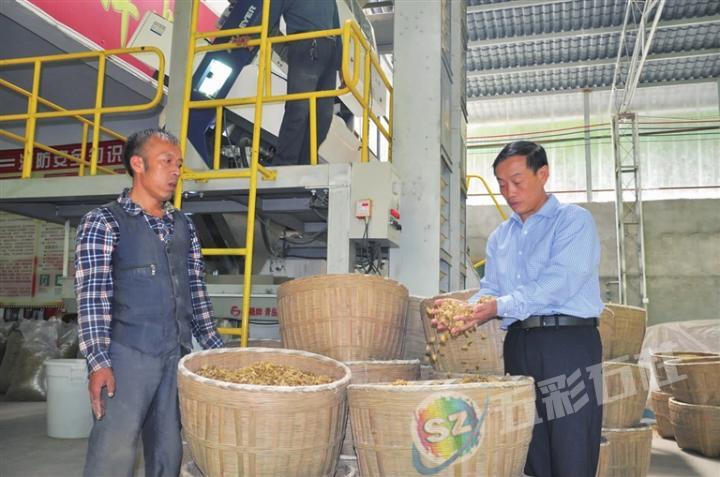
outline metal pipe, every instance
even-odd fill
[[[34,60],[32,95],[29,99],[28,104],[28,116],[26,122],[26,129],[24,153],[23,157],[21,178],[27,178],[31,177],[33,160],[34,160],[33,147],[35,141],[36,123],[37,98],[39,94],[41,71],[41,60]]]
[[[586,180],[587,202],[592,202],[593,198],[592,185],[592,168],[590,126],[590,91],[586,90],[584,93],[584,136],[585,154],[586,176]]]
[[[63,258],[63,263],[62,274],[63,278],[68,278],[68,264],[70,253],[70,219],[66,219],[64,223],[64,235]]]

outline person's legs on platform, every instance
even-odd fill
[[[328,38],[318,39],[316,53],[318,66],[322,66],[322,71],[317,81],[316,91],[324,91],[336,89],[337,85],[336,42]],[[331,97],[318,99],[316,105],[317,145],[318,150],[327,137],[331,125],[335,98]],[[310,135],[308,126],[308,132],[305,136],[303,143],[300,149],[300,164],[310,164]]]
[[[309,132],[309,104],[307,100],[286,101],[285,111],[278,136],[278,144],[271,165],[293,165],[301,163],[301,153]],[[317,60],[318,49],[316,41],[313,47],[313,40],[301,40],[303,41],[292,42],[288,48],[288,67],[287,94],[317,91],[318,82],[324,70],[324,65]]]

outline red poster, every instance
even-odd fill
[[[64,25],[97,44],[103,49],[107,50],[125,47],[140,23],[145,13],[152,11],[172,21],[175,4],[175,0],[27,0],[32,4],[42,10],[58,22]],[[198,27],[199,31],[206,31],[213,30],[218,17],[206,6],[201,1],[199,12]],[[149,68],[134,58],[125,56],[123,59],[147,72]]]
[[[37,172],[46,172],[78,168],[78,164],[67,159],[36,148],[33,153],[34,157],[32,171]],[[98,165],[108,167],[117,167],[122,166],[122,153],[125,142],[118,140],[104,141],[99,144]],[[13,174],[13,176],[3,178],[19,177],[22,166],[23,149],[0,150],[0,174]],[[53,148],[76,157],[80,157],[81,144],[68,144],[66,145],[53,146]],[[88,144],[88,152],[92,145]]]

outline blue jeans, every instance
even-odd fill
[[[182,444],[177,382],[177,366],[181,353],[179,347],[164,356],[154,357],[118,343],[112,343],[109,350],[116,382],[115,396],[109,399],[104,388],[102,397],[105,404],[105,416],[100,420],[95,420],[89,440],[84,473],[84,477],[133,476],[138,438],[142,436],[146,476],[179,476],[182,456]]]

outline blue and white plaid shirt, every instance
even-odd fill
[[[525,319],[533,315],[563,314],[586,318],[599,317],[604,307],[600,294],[599,277],[600,245],[593,217],[587,210],[573,204],[562,204],[551,194],[540,210],[523,222],[516,212],[489,236],[487,245],[485,275],[481,281],[481,289],[469,301],[474,304],[483,295],[497,296],[497,309],[504,329],[516,321]]]
[[[83,217],[78,228],[75,257],[75,290],[78,306],[80,349],[86,358],[90,372],[112,366],[108,352],[111,340],[111,314],[113,295],[112,254],[119,238],[119,227],[113,215],[107,207],[101,207],[91,211]],[[223,347],[223,342],[216,330],[211,303],[208,298],[204,277],[204,262],[199,241],[192,221],[188,220],[191,246],[187,262],[193,312],[191,327],[193,334],[204,349]],[[144,212],[142,208],[129,198],[129,189],[125,189],[116,201],[131,215],[143,215],[148,225],[157,235],[165,244],[174,234],[173,206],[168,202],[164,203],[164,217],[155,217]]]

